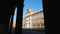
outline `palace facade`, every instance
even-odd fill
[[[22,27],[23,28],[45,28],[44,21],[44,17],[43,10],[40,11],[36,13],[31,9],[27,9],[26,17],[24,18],[23,18],[22,22],[23,20]]]

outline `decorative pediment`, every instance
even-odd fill
[[[27,16],[31,15],[35,13],[32,9],[27,9],[27,11],[26,16]]]

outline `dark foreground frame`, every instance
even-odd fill
[[[18,8],[18,11],[17,11],[17,21],[16,22],[17,24],[16,24],[17,26],[16,26],[15,34],[21,34],[21,30],[22,30],[22,15],[23,15],[23,7],[24,6],[23,3],[24,3],[24,0],[14,0],[14,3],[11,3],[12,5],[11,7],[9,7],[11,11],[14,11],[14,8],[16,6]],[[43,1],[43,5],[44,7],[43,7],[44,10],[43,10],[44,11],[44,15],[45,17],[44,18],[45,18],[45,25],[47,25],[46,23],[48,23],[48,11],[47,11],[48,9],[47,9],[47,5],[46,5],[48,2],[47,3],[45,1]],[[5,20],[8,17],[8,20],[6,20],[6,22],[4,20],[3,23],[6,25],[4,26],[8,32],[9,19],[10,17],[7,16],[6,12],[5,13],[6,15],[5,16],[7,16],[6,18],[5,17],[3,18]],[[14,12],[13,12],[8,15],[11,16],[12,15],[12,18],[13,18]],[[10,13],[7,11],[7,13]],[[6,1],[7,2],[7,0]],[[7,8],[8,9],[8,7]],[[46,4],[45,3],[46,3]],[[12,8],[12,9],[11,9]],[[13,20],[13,19],[12,20]],[[46,19],[47,19],[47,20]],[[5,23],[4,22],[5,22]],[[12,23],[12,22],[11,22]],[[11,29],[11,28],[10,28]]]

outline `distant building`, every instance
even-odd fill
[[[44,22],[44,18],[43,11],[40,11],[36,13],[31,9],[27,9],[26,17],[24,18],[23,18],[22,22],[23,20],[22,27],[23,28],[45,28]]]
[[[17,27],[16,26],[16,22],[13,22],[12,27],[13,28]]]

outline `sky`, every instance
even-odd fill
[[[27,9],[31,8],[33,11],[38,12],[38,11],[43,9],[43,5],[42,2],[43,4],[42,0],[24,0],[24,4],[23,11],[23,19],[26,15]],[[15,10],[14,23],[16,21],[16,17],[17,7]]]
[[[15,13],[14,14],[13,21],[15,24],[16,20],[17,10],[17,7],[15,7]]]
[[[26,15],[27,9],[31,8],[33,11],[38,12],[38,11],[43,9],[42,0],[25,0],[24,3],[23,13],[23,17],[27,16]]]

